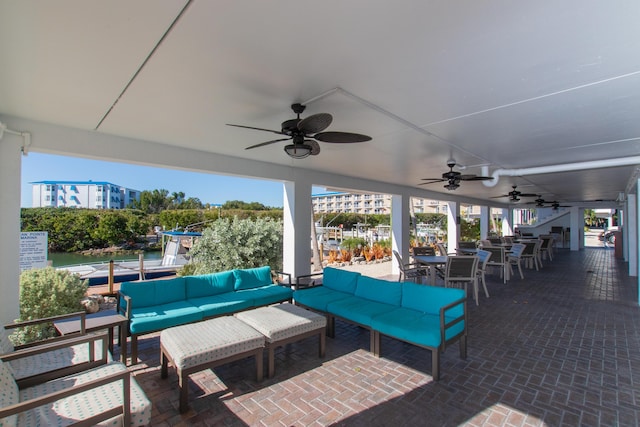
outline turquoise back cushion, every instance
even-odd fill
[[[176,277],[176,278],[164,280],[155,280],[146,283],[151,284],[152,282],[155,286],[155,305],[159,305],[186,300],[186,282],[184,277]]]
[[[248,269],[238,269],[233,271],[235,278],[235,290],[251,289],[269,285],[273,283],[271,273],[271,269],[268,265],[263,267],[260,267]]]
[[[132,304],[133,308],[138,308],[151,306],[155,305],[155,286],[152,285],[152,282],[122,282],[120,288],[120,292],[132,298]],[[124,304],[123,300],[120,304]]]
[[[325,267],[323,271],[323,286],[335,290],[347,293],[354,294],[355,292],[357,283],[361,274],[359,273],[346,270],[329,267]]]
[[[185,277],[186,283],[186,291],[187,299],[197,298],[221,294],[234,291],[235,279],[234,271],[230,270],[216,273],[196,276],[189,276]]]
[[[408,308],[431,314],[438,315],[440,307],[447,305],[466,296],[463,289],[448,288],[416,284],[409,282],[402,282],[402,307]],[[449,316],[461,316],[463,312],[461,304],[452,310],[445,313]]]
[[[360,276],[357,281],[355,296],[374,301],[400,306],[402,295],[402,287],[400,282],[395,282],[373,278],[366,276]]]

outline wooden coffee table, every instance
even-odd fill
[[[110,353],[113,354],[113,349],[114,327],[118,327],[119,331],[119,343],[121,355],[120,356],[122,363],[126,364],[127,356],[127,323],[128,319],[124,316],[118,314],[113,310],[106,310],[91,314],[86,316],[85,324],[86,332],[90,332],[107,329],[108,330],[109,346]],[[72,319],[53,322],[54,326],[61,335],[65,335],[79,332],[81,328],[80,320]]]

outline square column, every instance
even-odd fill
[[[295,182],[287,182],[283,184],[284,189],[283,212],[283,271],[291,274],[295,277],[300,275],[309,274],[311,266],[310,262],[312,253],[310,237],[311,235],[311,226],[312,204],[311,197],[312,185],[302,179]]]

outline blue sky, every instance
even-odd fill
[[[202,203],[221,204],[230,200],[241,200],[247,202],[259,202],[267,206],[283,207],[283,195],[282,184],[278,182],[231,177],[220,175],[196,173],[149,167],[30,152],[27,156],[22,158],[21,207],[31,207],[32,201],[30,182],[48,180],[59,181],[68,180],[89,181],[104,181],[141,191],[159,189],[167,189],[169,193],[183,191],[186,197],[198,197]]]

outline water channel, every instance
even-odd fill
[[[96,255],[85,255],[74,253],[52,252],[48,252],[48,260],[51,261],[53,267],[58,267],[70,265],[94,263],[107,262],[113,259],[115,261],[134,260],[138,260],[138,254],[118,254]],[[152,260],[161,259],[162,257],[161,251],[153,251],[144,253],[144,260]]]

